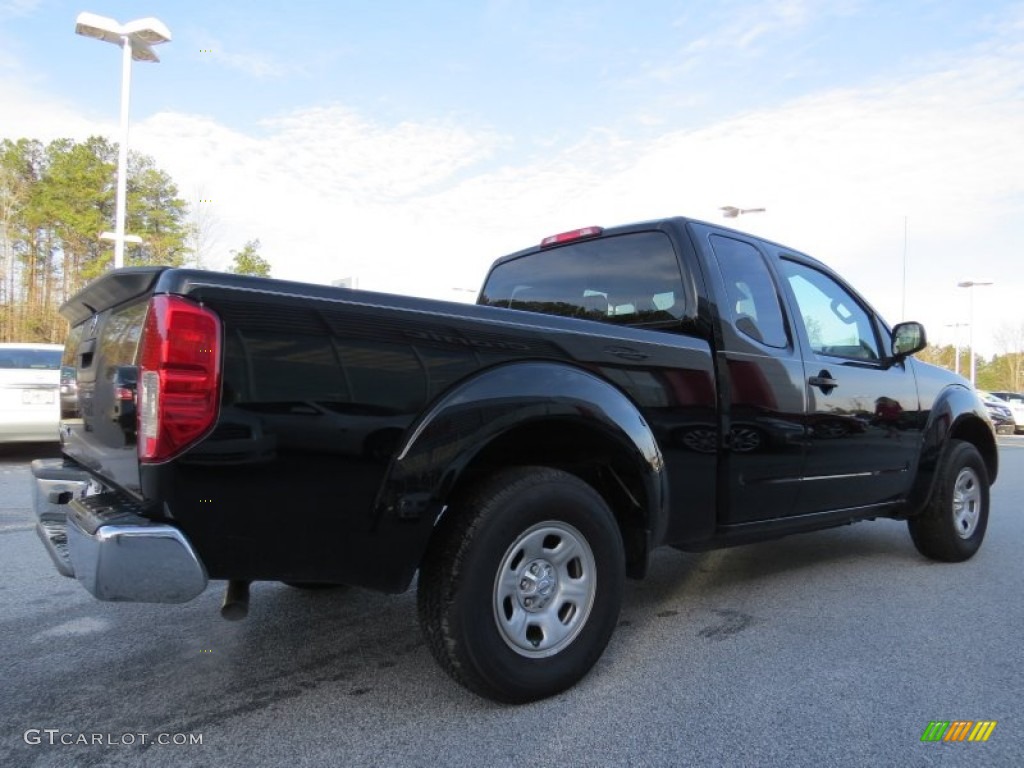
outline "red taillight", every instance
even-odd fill
[[[595,226],[591,226],[554,235],[544,238],[541,242],[540,247],[543,248],[568,242],[583,239],[600,236],[603,232],[603,228]]]
[[[115,391],[115,399],[122,401],[130,401],[134,399],[134,392],[132,389],[125,387],[118,387]]]
[[[138,394],[138,452],[142,462],[160,462],[171,458],[201,438],[217,422],[220,385],[220,321],[212,311],[182,297],[161,295],[151,299],[140,344]]]

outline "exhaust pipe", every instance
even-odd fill
[[[230,580],[227,585],[221,609],[221,615],[225,620],[236,621],[247,618],[249,606],[249,581]]]

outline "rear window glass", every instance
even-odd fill
[[[644,232],[585,241],[529,254],[500,265],[492,271],[484,290],[480,304],[631,325],[644,325],[678,321],[686,311],[681,277],[674,250],[667,236],[659,232]]]
[[[0,349],[0,369],[32,369],[55,370],[60,368],[61,362],[62,350],[58,349]]]

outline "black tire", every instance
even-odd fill
[[[601,496],[585,482],[566,472],[548,468],[527,467],[503,470],[468,493],[446,513],[419,571],[418,614],[428,645],[440,666],[459,683],[483,697],[507,703],[524,703],[557,694],[578,682],[600,658],[617,623],[626,571],[622,538],[613,514]]]
[[[920,553],[932,559],[947,562],[962,562],[973,556],[980,546],[986,532],[989,510],[989,481],[986,467],[978,451],[972,444],[958,440],[951,440],[940,463],[935,491],[927,507],[917,516],[907,521],[914,544]]]

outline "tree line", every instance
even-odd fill
[[[988,391],[1001,391],[1024,392],[1024,323],[1018,329],[1005,327],[996,334],[997,342],[1001,337],[1018,339],[1017,343],[1013,345],[1004,343],[1001,345],[1005,351],[987,358],[980,356],[976,357],[976,388]],[[928,346],[915,356],[919,359],[952,370],[957,370],[966,378],[970,376],[970,349],[961,347],[959,351],[959,366],[957,362],[957,351],[953,345]]]
[[[68,328],[57,312],[61,304],[87,283],[109,269],[113,260],[113,242],[98,239],[101,232],[114,229],[118,145],[95,135],[81,142],[63,138],[45,143],[27,138],[0,141],[0,341],[37,342],[62,342]],[[203,267],[210,247],[210,216],[193,214],[171,177],[147,155],[130,151],[128,164],[126,232],[142,237],[142,243],[125,246],[125,266],[158,265]],[[233,251],[232,272],[269,276],[270,265],[259,253],[259,240],[249,240],[240,251]]]

